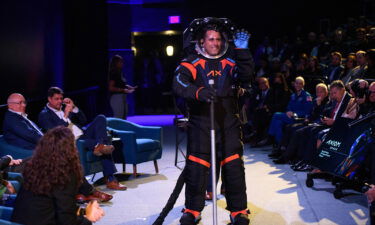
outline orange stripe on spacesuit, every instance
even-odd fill
[[[205,62],[207,62],[203,59],[199,59],[198,61],[193,64],[195,68],[198,64],[199,65],[204,69],[205,69]]]
[[[222,69],[223,69],[227,66],[225,65],[230,65],[231,67],[235,66],[235,63],[232,62],[226,59],[222,59],[224,60],[221,60]]]
[[[239,155],[240,154],[237,154],[230,156],[221,161],[221,166],[222,166],[227,163],[236,159],[240,158]]]
[[[210,163],[204,160],[194,156],[190,155],[189,155],[188,159],[192,161],[200,164],[209,168],[210,167]]]
[[[191,73],[194,80],[196,79],[197,70],[196,69],[192,64],[186,62],[182,62],[181,65],[188,69]]]
[[[199,87],[196,92],[195,94],[196,100],[199,100],[199,92],[205,87]]]

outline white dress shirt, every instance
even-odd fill
[[[68,123],[69,123],[69,126],[68,126],[72,131],[74,135],[76,140],[83,134],[83,131],[77,126],[73,123],[71,121],[69,118],[65,118],[64,115],[64,111],[60,110],[57,110],[49,106],[47,102],[47,107],[53,111],[58,117]],[[76,107],[74,107],[73,112],[76,113],[80,110]]]

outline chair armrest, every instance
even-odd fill
[[[12,172],[8,172],[7,175],[7,179],[10,180],[15,180],[21,183],[22,185],[23,181],[23,177],[21,173]]]
[[[161,141],[161,127],[153,126],[145,126],[133,123],[133,122],[128,121],[116,118],[107,117],[107,126],[108,130],[112,129],[124,131],[131,131],[135,132],[136,136],[136,138],[145,138],[157,140]]]
[[[9,221],[1,219],[0,220],[0,224],[7,225],[21,225],[21,224]]]
[[[86,153],[84,140],[77,140],[76,143],[79,156],[81,162],[85,162],[87,161],[87,157]]]
[[[0,155],[10,155],[15,159],[24,159],[29,157],[32,156],[33,152],[32,150],[25,149],[15,146],[3,143],[0,143]]]
[[[13,209],[12,207],[0,206],[0,219],[7,220],[8,222],[11,218],[12,212],[13,214]]]
[[[137,138],[146,138],[160,141],[161,143],[162,137],[162,129],[161,127],[153,126],[140,126],[137,133]]]
[[[107,129],[113,132],[114,136],[116,136],[120,138],[123,145],[122,151],[126,162],[131,163],[136,159],[137,146],[136,141],[136,136],[135,132],[131,131],[127,131],[119,130],[107,127]]]
[[[124,136],[129,136],[132,137],[133,135],[135,139],[135,132],[133,131],[128,131],[120,130],[108,127],[107,128],[108,131],[112,131],[114,134],[115,135],[120,137],[122,136],[126,137]]]

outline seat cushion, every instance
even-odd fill
[[[138,148],[137,151],[140,152],[144,152],[153,151],[160,148],[160,142],[156,140],[150,139],[136,139],[137,147]]]

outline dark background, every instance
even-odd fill
[[[46,101],[46,90],[51,86],[63,87],[68,96],[71,96],[90,118],[98,113],[110,114],[107,97],[107,75],[109,58],[115,54],[121,54],[125,60],[124,72],[129,83],[135,85],[142,85],[142,63],[150,51],[157,52],[162,64],[166,82],[158,89],[161,93],[149,92],[137,93],[128,96],[130,104],[130,114],[151,113],[171,113],[170,79],[181,55],[182,35],[163,35],[157,33],[170,29],[181,31],[195,18],[211,16],[229,18],[238,25],[245,28],[253,34],[249,45],[252,51],[265,36],[276,37],[287,34],[291,39],[311,31],[319,32],[333,29],[346,22],[348,17],[357,18],[361,15],[374,19],[374,2],[366,0],[350,1],[327,0],[303,1],[278,1],[274,0],[248,1],[249,6],[244,6],[244,1],[231,0],[226,5],[218,1],[150,0],[131,1],[127,0],[112,1],[98,0],[46,0],[20,1],[2,0],[0,5],[0,104],[5,104],[7,96],[14,92],[21,92],[29,101],[28,112],[33,120]],[[175,47],[175,57],[166,57],[164,47],[172,43]],[[165,105],[152,105],[152,97],[147,98],[146,94],[153,96],[161,95]],[[168,16],[180,15],[182,24],[174,25],[168,24]],[[135,36],[133,32],[142,32],[141,36]],[[137,50],[137,54],[131,49],[133,45]]]

